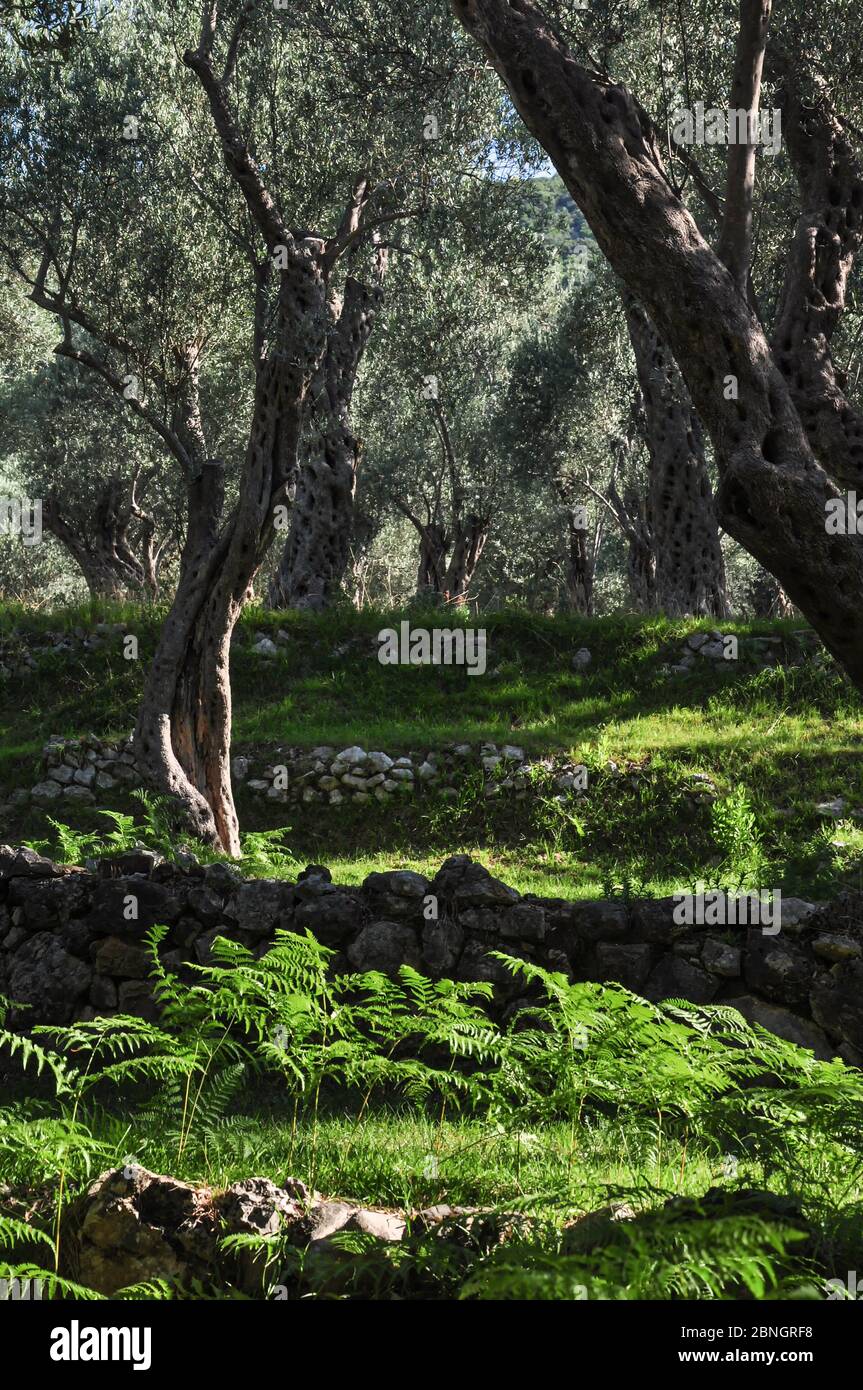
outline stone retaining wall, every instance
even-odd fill
[[[738,1007],[745,1016],[828,1057],[836,1052],[854,1065],[863,1064],[863,896],[851,894],[825,907],[785,899],[780,933],[767,935],[759,928],[686,927],[674,921],[674,900],[577,902],[520,895],[464,855],[447,859],[432,881],[410,871],[371,874],[359,889],[334,885],[326,868],[310,865],[296,882],[244,878],[228,863],[176,865],[144,850],[101,862],[96,873],[57,866],[29,850],[0,845],[0,992],[15,1003],[9,1018],[14,1028],[126,1012],[155,1017],[144,934],[154,923],[169,927],[159,951],[166,968],[183,975],[186,962],[206,963],[215,936],[226,935],[263,955],[277,927],[312,934],[337,952],[333,969],[395,971],[405,962],[433,977],[494,983],[496,1009],[506,1016],[524,996],[525,985],[488,954],[497,948],[581,980],[615,981],[649,999],[684,998],[696,1003],[724,1001]]]
[[[364,803],[433,790],[452,800],[470,777],[480,777],[487,798],[506,793],[523,800],[532,792],[567,796],[580,794],[587,788],[587,770],[559,753],[530,761],[520,746],[487,744],[449,744],[438,750],[415,750],[399,755],[366,750],[356,745],[339,750],[329,745],[310,750],[293,747],[275,747],[263,755],[236,755],[231,762],[235,789],[243,788],[260,798],[282,804],[315,802],[334,805],[349,801]],[[90,735],[72,741],[54,735],[43,748],[42,771],[38,783],[28,792],[18,793],[12,798],[46,804],[67,801],[95,803],[98,793],[142,782],[135,766],[132,736],[112,743]]]

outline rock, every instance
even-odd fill
[[[60,764],[51,768],[48,774],[49,781],[55,781],[61,785],[65,786],[71,783],[73,779],[73,769],[65,764]],[[36,790],[34,787],[33,795],[35,796]]]
[[[217,1217],[210,1191],[169,1177],[160,1177],[135,1164],[102,1174],[67,1214],[66,1223],[74,1231],[73,1242],[77,1248],[77,1277],[86,1285],[109,1298],[128,1285],[161,1279],[176,1287],[195,1278],[212,1282],[219,1235]]]
[[[782,896],[781,905],[781,926],[783,930],[793,930],[803,924],[817,909],[815,904],[798,898]]]
[[[253,1177],[234,1183],[218,1198],[218,1209],[231,1234],[246,1234],[268,1237],[276,1236],[285,1226],[301,1219],[310,1196],[307,1186],[298,1180],[288,1178],[289,1190],[278,1187],[268,1178]]]
[[[437,976],[445,976],[454,969],[460,958],[465,939],[465,931],[455,919],[448,917],[424,922],[422,933],[423,958],[431,973]]]
[[[260,779],[251,779],[246,783],[247,789],[255,793],[266,793],[269,789],[270,785],[266,780]]]
[[[362,765],[366,762],[367,756],[366,752],[360,747],[355,745],[340,752],[337,756],[336,761],[343,764],[347,767]]]
[[[674,920],[675,901],[674,896],[635,904],[632,910],[632,930],[636,937],[647,941],[654,945],[670,945],[688,932],[687,926]]]
[[[727,978],[734,978],[739,976],[741,972],[741,950],[723,941],[708,939],[704,944],[701,957],[703,966],[712,974]]]
[[[592,660],[592,655],[589,649],[583,647],[578,650],[573,657],[571,663],[573,670],[580,671],[586,670],[591,664]]]
[[[815,804],[815,809],[818,815],[827,818],[839,819],[843,817],[848,805],[846,799],[840,796],[834,800]]]
[[[860,958],[863,952],[860,942],[846,935],[832,934],[821,934],[815,938],[812,944],[812,950],[816,955],[833,963],[846,960]]]
[[[359,1209],[353,1213],[343,1229],[355,1231],[370,1235],[380,1240],[390,1243],[395,1243],[401,1240],[406,1230],[406,1221],[401,1217],[392,1213],[367,1209]]]
[[[87,766],[75,771],[73,775],[73,782],[83,787],[90,788],[94,785],[96,777],[95,767]]]
[[[367,756],[368,763],[374,773],[387,773],[394,765],[394,761],[385,752],[370,752]]]
[[[348,960],[356,971],[377,971],[395,975],[403,963],[419,970],[421,966],[421,955],[415,931],[407,925],[379,920],[366,926],[347,947]]]
[[[298,1231],[304,1242],[312,1246],[327,1239],[345,1227],[357,1209],[346,1203],[334,1201],[323,1201],[316,1205],[312,1211],[301,1224]]]
[[[506,761],[512,761],[520,763],[524,761],[525,754],[523,749],[519,747],[505,744],[501,751],[501,757]]]
[[[834,1053],[825,1034],[818,1024],[797,1015],[787,1008],[772,1005],[751,995],[746,995],[723,1000],[723,1006],[735,1009],[751,1024],[757,1024],[779,1037],[812,1051],[819,1060],[830,1060]]]
[[[585,1214],[566,1227],[563,1233],[562,1252],[566,1255],[585,1253],[595,1248],[608,1244],[617,1234],[616,1227],[618,1223],[633,1221],[637,1219],[635,1210],[627,1203],[619,1202]]]
[[[437,767],[432,763],[428,761],[424,761],[419,768],[417,775],[422,782],[434,780],[439,775]]]
[[[88,926],[100,934],[139,938],[154,925],[172,925],[181,915],[181,903],[175,893],[167,886],[142,877],[125,877],[97,883],[93,890],[90,909],[84,920]],[[133,906],[138,916],[128,915]]]
[[[624,944],[617,942],[599,942],[596,947],[596,958],[598,974],[602,981],[617,983],[636,993],[641,993],[650,972],[652,957],[651,947],[646,944]]]
[[[441,900],[452,904],[457,911],[467,907],[510,905],[520,900],[519,893],[493,877],[484,866],[471,860],[469,856],[457,855],[447,859],[441,867],[431,885],[431,892]]]
[[[565,916],[564,935],[568,946],[572,949],[577,949],[583,941],[617,940],[630,936],[630,919],[628,910],[622,902],[597,900],[568,903],[564,905]]]
[[[58,780],[49,780],[39,783],[33,787],[30,794],[35,801],[50,801],[55,800],[63,794],[63,789]]]
[[[126,980],[118,984],[118,1007],[121,1012],[132,1014],[151,1022],[158,1022],[160,1010],[150,982],[143,980]]]
[[[242,756],[238,756],[232,759],[231,765],[232,775],[235,781],[240,782],[245,781],[248,776],[251,766],[251,762],[249,758]]]
[[[295,910],[292,930],[300,932],[308,930],[324,945],[332,947],[342,946],[357,929],[363,919],[360,905],[354,897],[330,884],[319,881],[319,892],[309,891]],[[298,884],[298,889],[306,886]]]
[[[813,1018],[830,1035],[863,1051],[863,961],[853,960],[836,964],[813,984],[809,1002]]]
[[[208,886],[202,886],[194,889],[188,895],[187,902],[188,908],[196,921],[208,929],[221,921],[223,915],[222,898]],[[173,935],[177,937],[176,930]]]
[[[362,885],[363,897],[367,899],[373,915],[383,919],[401,921],[408,920],[421,921],[424,898],[430,893],[431,887],[429,880],[411,871],[395,871],[387,873],[373,873],[367,876]]]
[[[95,969],[100,975],[136,979],[146,979],[154,968],[151,956],[145,948],[118,937],[109,937],[100,942],[96,950],[94,958]]]
[[[644,988],[644,994],[647,999],[657,1002],[666,999],[681,998],[695,1004],[708,1003],[714,998],[718,985],[715,977],[683,958],[666,956],[654,966]]]
[[[10,959],[8,995],[16,1004],[31,1006],[34,1019],[40,1023],[65,1024],[70,1021],[76,1004],[80,1003],[90,988],[92,972],[88,966],[65,950],[57,936],[50,932],[39,932],[30,936]],[[18,1009],[11,1010],[13,1019],[19,1018]],[[27,1013],[19,1015],[26,1024]]]
[[[252,645],[252,650],[261,656],[269,658],[275,657],[278,653],[278,648],[272,640],[266,637],[262,637]]]
[[[697,632],[687,637],[686,646],[693,651],[697,651],[710,641],[710,634],[703,632]]]
[[[414,773],[412,769],[407,767],[400,767],[395,765],[390,773],[390,780],[394,780],[397,782],[412,782],[414,778]]]
[[[505,939],[515,939],[533,943],[541,943],[546,937],[546,921],[544,909],[537,905],[521,902],[498,916],[498,927],[501,937]]]
[[[62,794],[64,799],[77,801],[84,803],[95,803],[95,796],[87,787],[80,785],[72,785],[65,788]]]
[[[816,968],[814,961],[791,940],[764,936],[757,928],[747,932],[747,947],[744,963],[744,978],[749,989],[776,1004],[805,1009]]]
[[[98,1013],[104,1010],[116,1008],[118,1000],[116,985],[113,980],[96,976],[91,983],[89,997],[90,1003]]]
[[[231,897],[225,908],[225,916],[236,922],[240,929],[256,936],[266,936],[273,932],[282,913],[291,901],[291,890],[287,884],[274,880],[253,880],[243,884]]]
[[[468,940],[461,957],[456,976],[458,980],[468,982],[485,982],[493,984],[498,1002],[513,998],[525,989],[524,979],[513,969],[491,955],[486,944],[478,940]],[[516,959],[524,958],[518,947],[514,947],[506,953]]]
[[[0,879],[27,878],[57,878],[64,877],[67,871],[56,865],[49,859],[26,847],[14,848],[8,845],[0,845]]]

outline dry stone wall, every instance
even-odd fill
[[[562,796],[578,795],[587,788],[587,770],[561,754],[530,760],[520,746],[488,744],[450,744],[429,751],[415,750],[402,754],[368,751],[357,745],[341,749],[324,745],[311,750],[276,746],[263,754],[240,754],[231,760],[235,788],[243,788],[256,797],[281,804],[314,802],[335,806],[348,801],[366,803],[433,791],[453,800],[470,777],[480,778],[487,798],[506,793],[523,800],[532,792]],[[37,784],[12,798],[61,808],[64,802],[96,803],[101,793],[139,784],[131,736],[112,743],[90,735],[75,740],[53,735],[43,748],[41,773]]]
[[[497,949],[541,964],[574,980],[614,981],[651,1000],[682,998],[698,1003],[722,1001],[737,1007],[746,1017],[827,1057],[837,1053],[853,1065],[863,1064],[863,895],[848,895],[825,907],[785,899],[778,935],[753,928],[683,926],[675,920],[674,899],[574,901],[523,896],[464,855],[448,858],[432,880],[410,871],[370,874],[360,888],[337,886],[324,866],[309,865],[297,881],[246,879],[230,864],[172,863],[144,849],[100,862],[96,872],[59,867],[30,850],[0,845],[0,993],[14,1002],[8,1018],[15,1028],[127,1012],[153,1018],[157,1011],[148,979],[151,964],[142,938],[155,923],[169,928],[159,950],[164,967],[184,977],[189,962],[207,963],[214,938],[224,935],[263,955],[278,928],[310,933],[334,951],[333,971],[374,969],[393,973],[405,962],[432,977],[492,982],[497,1015],[507,1017],[525,998],[525,983],[489,954]],[[129,900],[138,915],[129,921]]]

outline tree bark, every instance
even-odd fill
[[[777,578],[861,691],[863,687],[863,544],[857,536],[827,536],[824,507],[837,491],[818,463],[783,375],[758,320],[725,265],[711,249],[665,175],[652,123],[626,88],[589,73],[576,62],[531,0],[451,0],[452,12],[488,53],[527,126],[547,151],[593,231],[606,258],[646,309],[682,370],[693,402],[712,439],[720,478],[717,500],[720,523]],[[863,188],[854,181],[844,213],[860,204]],[[847,434],[842,459],[851,455]]]
[[[490,518],[469,514],[463,519],[458,521],[452,554],[443,581],[443,591],[447,601],[462,606],[467,603],[472,582],[490,531]]]
[[[417,598],[431,594],[439,596],[444,592],[444,579],[446,571],[446,558],[450,543],[450,539],[444,527],[437,523],[431,521],[425,525],[417,523],[420,540],[420,553],[417,577]]]
[[[222,469],[216,462],[200,463],[203,435],[192,373],[183,417],[185,430],[195,443],[188,479],[188,525],[178,589],[149,673],[134,736],[136,760],[146,779],[178,801],[195,836],[234,857],[240,854],[239,827],[233,799],[230,768],[231,700],[229,661],[231,635],[272,537],[275,506],[292,501],[297,482],[301,430],[308,392],[326,350],[328,274],[332,261],[330,243],[314,238],[295,239],[284,224],[234,121],[224,85],[211,66],[212,23],[205,17],[200,48],[183,56],[203,86],[228,169],[238,184],[267,249],[269,266],[278,247],[284,254],[268,337],[260,329],[268,307],[259,293],[255,337],[256,387],[249,438],[234,511],[222,525]]]
[[[725,570],[713,496],[707,469],[702,429],[679,369],[646,314],[630,293],[624,295],[624,307],[640,385],[650,465],[647,505],[647,521],[655,557],[655,601],[659,610],[672,617],[697,616],[727,617],[728,611]]]
[[[155,544],[155,520],[141,509],[135,494],[135,479],[130,482],[113,477],[105,482],[94,507],[86,511],[81,507],[62,503],[55,491],[46,497],[43,507],[43,525],[64,547],[81,570],[92,598],[119,600],[139,599],[145,594],[152,600],[158,596],[158,568],[160,553]],[[129,533],[134,521],[138,522],[137,533],[133,538]]]
[[[569,507],[567,514],[568,547],[565,586],[567,605],[570,611],[585,616],[591,616],[593,612],[594,578],[594,558],[589,549],[586,529],[576,523],[580,520],[579,509]]]
[[[361,446],[351,427],[351,401],[357,373],[381,303],[385,252],[378,253],[378,284],[368,287],[349,276],[342,301],[333,300],[326,355],[319,368],[310,395],[306,425],[305,462],[300,475],[289,537],[268,594],[269,607],[321,610],[329,606],[339,593],[345,575],[353,531],[354,501]]]

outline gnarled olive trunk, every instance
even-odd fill
[[[367,287],[349,276],[342,301],[331,301],[331,321],[326,351],[309,396],[306,424],[305,460],[299,478],[288,540],[268,594],[269,607],[321,610],[329,606],[340,591],[347,566],[353,530],[355,492],[361,447],[351,427],[351,403],[356,375],[382,299],[382,286]]]
[[[568,547],[565,586],[567,606],[571,612],[590,617],[593,611],[594,574],[594,557],[588,545],[588,533],[584,526],[577,524],[581,521],[580,508],[570,508],[567,512]]]
[[[467,602],[472,582],[490,531],[490,518],[469,514],[457,523],[454,543],[450,561],[443,579],[443,591],[448,601],[462,606]]]
[[[450,0],[454,15],[485,49],[529,129],[545,148],[591,227],[605,256],[646,310],[683,372],[692,401],[712,440],[720,479],[716,503],[721,523],[779,582],[863,691],[863,542],[858,536],[828,536],[825,525],[826,503],[837,495],[831,479],[854,475],[859,443],[854,416],[844,417],[816,372],[802,374],[801,397],[794,397],[782,372],[793,372],[794,332],[802,308],[794,312],[788,292],[779,316],[785,330],[774,356],[745,292],[704,238],[666,176],[651,121],[626,88],[586,71],[569,53],[532,0]],[[842,301],[843,275],[856,244],[841,228],[859,222],[863,185],[857,169],[825,189],[827,199],[847,197],[832,243],[842,273],[832,281],[831,293]],[[791,255],[788,272],[802,307],[820,268],[818,256]],[[808,339],[804,330],[799,336],[797,352],[825,347]],[[745,8],[769,13],[769,0],[757,0]],[[819,219],[826,227],[830,209],[821,209]]]
[[[182,411],[191,470],[188,477],[188,525],[179,585],[148,676],[134,736],[136,763],[149,782],[176,799],[198,838],[235,857],[241,850],[230,776],[231,704],[229,665],[231,635],[272,537],[275,507],[292,500],[297,481],[301,431],[308,392],[326,349],[328,244],[318,238],[295,239],[282,222],[236,126],[223,82],[216,76],[207,54],[205,23],[201,49],[183,57],[202,83],[228,166],[248,204],[267,247],[256,300],[255,353],[256,386],[249,437],[234,512],[222,523],[222,471],[220,465],[200,460],[203,438],[194,371],[187,374],[188,394]],[[274,304],[268,304],[266,293],[277,248],[283,257]]]
[[[680,371],[647,315],[631,294],[624,293],[624,308],[642,396],[646,441],[650,459],[647,514],[655,562],[655,601],[659,610],[672,617],[695,616],[727,617],[728,611],[725,570],[715,506],[706,464],[703,432]]]
[[[446,571],[446,559],[450,543],[450,539],[444,527],[438,523],[430,522],[425,525],[418,525],[420,541],[420,552],[417,577],[417,596],[440,595],[444,590],[444,578]]]
[[[46,497],[43,506],[43,525],[61,544],[81,570],[92,597],[117,600],[140,599],[143,594],[154,600],[157,596],[159,555],[155,543],[155,520],[138,506],[134,482],[112,477],[105,482],[93,507],[64,503],[54,491]],[[134,524],[135,534],[129,534]]]

